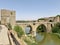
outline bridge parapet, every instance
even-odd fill
[[[10,45],[9,39],[8,36],[8,32],[7,34],[8,30],[4,25],[0,25],[1,26],[0,33],[0,45]]]

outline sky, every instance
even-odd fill
[[[16,20],[37,20],[39,18],[47,17],[59,15],[60,13],[60,0],[0,0],[0,9],[2,9],[15,10],[16,12]]]

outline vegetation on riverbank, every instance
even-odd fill
[[[34,37],[33,39],[32,35],[28,36],[29,35],[24,36],[25,34],[21,27],[17,25],[14,27],[14,30],[17,32],[17,36],[21,39],[28,45],[37,45],[35,42]]]
[[[27,44],[28,45],[37,45],[37,43],[36,43],[34,38],[31,36],[26,35],[23,39]]]
[[[60,23],[56,23],[54,27],[52,27],[52,33],[56,34],[58,37],[59,39],[60,37]]]
[[[54,27],[52,27],[52,32],[55,33],[59,33],[60,35],[60,23],[56,23]]]
[[[35,38],[32,37],[32,35],[30,34],[27,35],[25,33],[21,27],[17,25],[14,27],[14,29],[17,32],[18,37],[22,37],[22,39],[27,45],[38,45],[38,42],[35,40]],[[57,23],[57,24],[56,23],[54,27],[52,27],[52,34],[56,35],[56,37],[60,38],[60,23]],[[44,25],[41,25],[37,28],[38,30],[37,30],[37,33],[45,32],[46,33],[46,27]],[[26,35],[26,36],[25,35]],[[49,36],[48,36],[49,37]],[[53,36],[52,37],[53,37]],[[21,38],[20,39],[21,39]]]
[[[24,31],[23,30],[20,26],[16,25],[14,28],[15,32],[16,31],[19,38],[23,36],[21,35],[24,35]]]

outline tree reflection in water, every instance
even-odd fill
[[[41,34],[37,34],[36,39],[38,43],[38,45],[60,45],[60,39],[54,34],[42,33],[44,34],[39,33]],[[37,39],[37,37],[38,37],[38,38]]]

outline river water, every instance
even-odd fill
[[[37,33],[35,40],[36,40],[37,44],[38,45],[60,45],[60,40],[57,35],[52,33],[53,34],[45,33]],[[26,33],[29,33],[30,29],[31,28],[26,28],[25,32],[26,30]]]
[[[40,34],[37,33],[36,37],[36,41],[38,44],[39,45],[60,45],[60,40],[57,35],[53,34],[43,33],[38,33]]]

